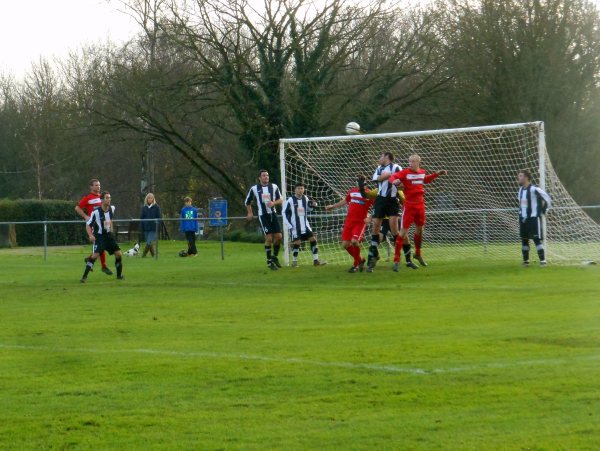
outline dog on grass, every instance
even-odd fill
[[[139,251],[140,247],[139,243],[136,242],[133,248],[130,249],[124,253],[125,255],[126,256],[131,257],[135,257],[139,256]]]

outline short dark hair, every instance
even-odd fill
[[[105,195],[110,195],[110,192],[106,191],[102,191],[100,194],[100,199],[104,200],[103,199],[107,196]]]
[[[390,152],[388,151],[383,153],[383,156],[387,157],[390,161],[391,162],[395,161],[394,160],[394,155]]]
[[[530,182],[532,179],[532,175],[530,171],[526,169],[523,169],[519,171],[519,173],[524,175]]]
[[[304,183],[300,182],[296,183],[296,185],[295,183],[294,188],[301,187],[305,187]]]
[[[259,178],[262,174],[262,173],[266,172],[268,173],[269,171],[265,169],[259,169],[258,176]]]
[[[93,179],[90,179],[89,184],[90,188],[95,182],[99,182],[99,180],[95,178],[91,178]]]

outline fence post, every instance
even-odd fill
[[[44,253],[44,261],[47,261],[47,249],[48,245],[47,228],[48,230],[47,222],[45,219],[43,222],[43,227],[44,233],[43,233]]]
[[[159,245],[159,220],[155,219],[155,226],[156,242],[156,246],[154,258],[155,258],[156,261],[158,259]]]

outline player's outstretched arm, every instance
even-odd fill
[[[338,202],[337,203],[325,206],[325,210],[328,211],[329,211],[343,207],[346,203],[345,199],[343,199]]]

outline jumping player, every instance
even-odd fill
[[[365,230],[369,210],[372,205],[377,194],[377,190],[366,191],[364,196],[361,192],[360,187],[352,187],[348,192],[345,198],[334,204],[325,206],[326,211],[330,211],[348,205],[348,209],[341,237],[343,247],[353,258],[353,266],[347,271],[353,273],[363,271],[366,260],[360,256],[360,242],[362,241]],[[359,184],[364,186],[365,180],[365,176],[359,176]]]
[[[545,257],[545,253],[543,242],[542,217],[551,205],[551,198],[545,191],[531,183],[532,175],[528,170],[521,170],[518,174],[518,182],[520,186],[518,194],[519,206],[519,215],[520,235],[522,242],[523,266],[529,266],[529,239],[533,240],[538,254],[540,265],[545,266],[547,263]]]
[[[123,279],[122,272],[122,255],[119,247],[113,234],[113,215],[114,210],[111,205],[111,197],[109,191],[100,193],[101,205],[95,208],[86,223],[86,229],[89,239],[93,244],[93,253],[87,260],[85,270],[80,282],[85,284],[89,272],[92,271],[94,263],[101,253],[106,251],[111,255],[115,254],[115,265],[117,273],[117,279]]]
[[[413,222],[415,226],[414,238],[415,248],[414,258],[418,260],[422,266],[428,266],[421,255],[422,236],[425,223],[424,185],[429,183],[439,176],[448,174],[446,170],[441,170],[431,174],[426,174],[426,171],[420,167],[421,159],[419,155],[414,154],[409,157],[409,167],[393,175],[389,178],[389,182],[395,185],[402,183],[404,187],[405,201],[404,201],[400,233],[401,239],[397,240],[396,245],[396,251],[399,255],[401,245],[405,257],[407,267],[415,269],[419,267],[411,260],[411,246],[408,240],[408,230]],[[394,263],[394,271],[397,271],[399,267],[399,261]]]
[[[257,206],[259,222],[265,235],[265,249],[267,265],[272,271],[281,268],[278,258],[282,238],[281,227],[277,215],[276,207],[283,204],[283,200],[280,191],[277,185],[269,182],[269,172],[263,168],[259,172],[259,183],[251,187],[247,195],[245,202],[247,210],[247,221],[253,220],[252,201],[255,200]]]
[[[75,211],[87,222],[93,211],[97,207],[101,204],[100,196],[101,188],[100,181],[97,179],[91,179],[89,183],[89,193],[83,197],[81,199],[75,207]],[[106,255],[103,251],[100,255],[100,259],[102,267],[102,272],[108,275],[113,275],[112,271],[106,266]],[[89,257],[84,259],[87,263]]]
[[[298,267],[298,257],[300,246],[302,241],[309,241],[312,253],[314,267],[326,264],[320,261],[318,254],[317,240],[311,228],[306,214],[316,207],[316,202],[309,200],[304,193],[305,187],[301,182],[295,185],[294,195],[289,197],[286,201],[283,208],[283,220],[285,225],[289,229],[293,244],[293,254],[292,267]]]
[[[379,164],[374,173],[372,180],[378,182],[378,193],[374,205],[372,217],[372,230],[371,245],[369,249],[367,272],[372,272],[379,258],[378,245],[379,247],[379,234],[382,222],[385,217],[389,217],[390,229],[394,243],[398,238],[398,227],[399,205],[397,194],[397,187],[389,182],[389,177],[403,169],[393,162],[395,156],[390,152],[385,152],[380,157]]]

